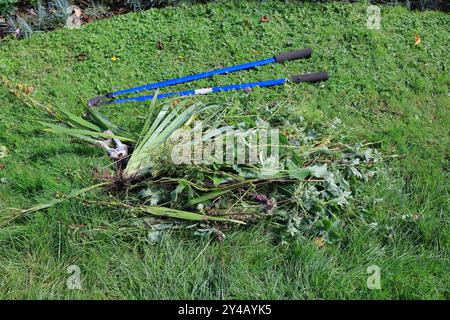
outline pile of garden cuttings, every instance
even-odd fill
[[[156,243],[165,230],[187,228],[194,231],[198,235],[223,237],[226,229],[233,225],[250,225],[262,220],[279,232],[281,238],[312,236],[317,236],[327,242],[339,240],[343,234],[343,218],[346,207],[353,201],[352,195],[358,180],[364,181],[373,176],[376,171],[374,164],[381,160],[381,154],[369,144],[350,145],[343,142],[345,129],[338,119],[323,125],[319,132],[309,127],[303,122],[292,125],[288,123],[283,124],[279,134],[279,167],[275,171],[271,165],[272,157],[262,158],[254,165],[243,164],[193,163],[175,165],[171,156],[179,131],[195,132],[198,117],[210,114],[203,121],[203,132],[207,130],[205,123],[213,130],[201,136],[203,144],[214,143],[230,128],[218,114],[222,107],[192,103],[187,100],[158,104],[153,100],[141,132],[132,132],[116,125],[102,115],[98,110],[87,107],[84,116],[78,116],[60,108],[44,105],[32,98],[24,85],[12,85],[5,77],[0,79],[12,93],[28,106],[44,112],[52,119],[47,123],[42,123],[44,129],[49,132],[69,136],[84,143],[102,148],[112,160],[109,174],[101,174],[98,183],[28,209],[9,209],[0,216],[0,226],[35,212],[55,206],[64,201],[80,201],[85,204],[124,210],[149,230],[149,240]],[[269,124],[261,120],[244,124],[249,129],[267,128]],[[106,201],[100,194],[114,192],[115,196]],[[270,141],[267,146],[269,150],[276,147]]]

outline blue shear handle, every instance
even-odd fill
[[[275,58],[273,57],[267,59],[251,62],[229,67],[214,70],[196,74],[164,81],[148,84],[141,86],[114,92],[111,93],[112,96],[116,96],[124,94],[142,91],[155,89],[179,84],[196,80],[210,77],[214,75],[217,75],[229,73],[242,70],[250,69],[259,66],[261,66],[276,62]],[[161,94],[157,96],[161,96]]]
[[[215,92],[235,90],[249,89],[255,87],[263,87],[281,85],[285,83],[288,79],[282,78],[280,79],[270,80],[239,84],[228,85],[215,87],[192,90],[188,90],[176,92],[170,92],[158,94],[156,98],[159,99],[175,96],[200,95]],[[156,95],[149,95],[147,96],[133,97],[114,100],[112,103],[120,103],[132,101],[144,101],[153,99]]]

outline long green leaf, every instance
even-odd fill
[[[178,112],[180,108],[180,106],[178,106],[172,110],[151,134],[145,142],[142,147],[142,149],[146,149],[151,145],[153,145],[157,143],[157,138],[161,137],[160,141],[162,141],[165,139],[161,135],[162,132],[170,125],[175,123],[175,126],[178,126],[180,121],[179,119],[180,115],[178,115]]]
[[[149,114],[148,112],[147,118],[141,131],[137,144],[138,146],[142,146],[141,141],[147,136],[151,135],[151,134],[157,126],[159,124],[158,119],[159,116],[161,119],[165,116],[161,114],[161,110],[158,114],[156,119],[152,122],[152,116],[154,112],[156,104],[157,98],[157,97],[159,90],[157,90],[151,102],[150,109]]]
[[[123,141],[134,141],[126,137],[118,136],[113,134],[109,134],[105,133],[86,130],[76,129],[65,128],[60,126],[55,125],[41,122],[41,124],[48,126],[50,128],[44,129],[44,131],[61,134],[71,135],[75,137],[84,136],[92,137],[97,138],[115,138],[119,139]]]
[[[243,181],[228,185],[211,189],[212,191],[204,194],[196,198],[190,199],[185,205],[185,207],[187,207],[213,199],[217,198],[219,196],[224,194],[237,188],[240,188],[246,185],[252,185],[258,180],[245,180]]]
[[[164,207],[152,206],[143,206],[138,209],[144,212],[149,213],[153,215],[162,216],[179,219],[193,221],[214,221],[229,222],[241,224],[245,224],[245,222],[228,218],[221,216],[209,216],[191,212],[187,211],[173,209]]]
[[[66,118],[65,121],[74,126],[80,129],[88,129],[93,130],[99,132],[101,131],[101,128],[94,124],[86,120],[81,117],[75,115],[68,111],[61,109],[58,110],[62,113],[63,113]]]
[[[156,144],[160,143],[164,141],[175,131],[182,126],[195,114],[202,111],[205,108],[200,108],[201,104],[199,103],[200,104],[195,104],[191,106],[176,117],[170,124],[166,126],[162,132],[156,137],[155,136],[152,142],[152,143]]]
[[[114,123],[110,121],[110,120],[97,110],[88,106],[87,105],[86,109],[89,114],[103,130],[110,130],[115,134],[127,137],[134,140],[138,139],[136,135],[120,127]]]
[[[168,111],[168,107],[164,107],[158,114],[152,125],[145,134],[143,131],[141,134],[142,137],[136,147],[135,150],[136,153],[140,153],[139,152],[149,140],[149,139],[158,126],[164,118]],[[144,126],[148,126],[147,124]]]
[[[185,207],[190,207],[199,203],[202,203],[209,200],[214,199],[234,189],[225,189],[223,190],[222,190],[210,192],[196,198],[194,198],[190,200],[186,203]]]
[[[35,212],[46,209],[73,198],[75,198],[81,195],[110,184],[110,182],[105,182],[94,185],[81,189],[75,190],[66,196],[61,198],[53,199],[47,202],[38,204],[30,208],[21,210],[12,214],[5,216],[0,216],[0,227],[6,225],[11,222],[19,218],[29,214]]]

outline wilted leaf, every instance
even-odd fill
[[[217,198],[222,195],[228,192],[232,191],[232,189],[224,189],[222,190],[215,191],[208,193],[207,193],[199,197],[194,198],[190,200],[186,203],[186,206],[192,206],[196,204],[202,203],[207,201],[210,200]]]
[[[420,35],[416,34],[414,35],[415,41],[414,46],[416,46],[420,44],[421,43],[421,39]]]

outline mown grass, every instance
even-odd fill
[[[382,31],[367,30],[366,3],[332,3],[324,4],[272,1],[258,2],[225,1],[213,4],[161,9],[129,14],[90,24],[78,30],[65,30],[33,36],[30,40],[5,42],[0,48],[0,72],[13,80],[34,87],[34,96],[40,101],[62,106],[79,114],[88,99],[103,92],[266,57],[294,48],[312,47],[314,51],[311,60],[276,65],[196,82],[187,86],[199,87],[274,78],[324,69],[330,73],[330,81],[319,85],[296,85],[245,92],[223,93],[195,98],[203,101],[228,105],[224,116],[232,123],[259,116],[276,124],[277,119],[287,119],[294,123],[305,121],[318,128],[338,116],[351,130],[348,141],[379,141],[380,150],[387,155],[401,155],[384,163],[384,173],[367,183],[360,183],[355,190],[355,201],[346,211],[345,237],[341,242],[319,248],[309,237],[283,244],[263,223],[256,226],[229,230],[223,243],[198,238],[183,232],[170,232],[157,247],[147,244],[145,229],[118,227],[118,222],[131,218],[126,212],[92,206],[74,201],[40,212],[0,229],[0,298],[121,298],[204,299],[255,298],[259,299],[312,298],[449,299],[449,286],[448,128],[450,124],[448,91],[450,82],[448,63],[449,16],[439,12],[413,12],[401,7],[382,7]],[[69,138],[43,133],[37,121],[46,117],[24,106],[0,87],[0,145],[5,145],[9,153],[0,160],[0,208],[25,207],[94,182],[93,168],[110,165],[102,153],[72,142]],[[140,127],[148,104],[130,104],[102,109],[124,126]],[[378,265],[381,269],[382,290],[369,290],[366,285],[368,265]],[[81,268],[82,290],[67,290],[67,267],[74,264]],[[414,47],[414,34],[420,34],[422,42]],[[258,22],[264,14],[270,18],[268,23]],[[163,42],[164,50],[157,49],[156,41]]]

